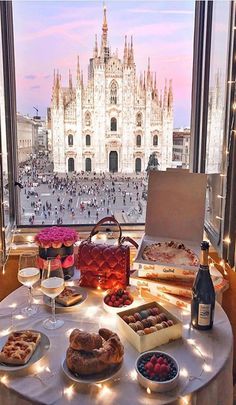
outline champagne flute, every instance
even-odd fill
[[[20,255],[18,272],[18,281],[22,284],[28,287],[28,306],[24,308],[21,309],[21,313],[27,316],[31,316],[37,313],[37,306],[33,305],[32,304],[32,288],[33,284],[37,282],[40,278],[40,272],[36,265],[36,254],[32,253],[27,253],[29,254],[22,254]]]
[[[42,293],[51,298],[52,306],[52,319],[47,319],[43,322],[43,326],[47,329],[56,329],[60,327],[64,324],[63,320],[56,319],[55,312],[55,297],[59,295],[63,291],[65,286],[64,283],[64,274],[62,268],[60,259],[56,258],[48,258],[46,262],[42,271],[41,287]]]

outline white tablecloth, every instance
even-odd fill
[[[14,330],[29,328],[38,330],[46,334],[50,340],[50,347],[45,357],[29,368],[20,372],[0,373],[0,403],[6,405],[27,405],[36,403],[61,405],[70,404],[88,405],[93,404],[114,405],[159,405],[163,404],[226,405],[231,405],[233,401],[232,358],[232,333],[230,324],[226,315],[220,305],[216,305],[214,329],[209,332],[199,332],[195,330],[189,329],[189,313],[165,303],[163,305],[181,319],[184,325],[184,338],[166,345],[161,346],[160,349],[173,355],[179,363],[181,371],[180,381],[177,389],[166,394],[148,393],[138,383],[135,378],[134,365],[139,352],[118,332],[125,346],[124,362],[120,371],[115,377],[108,382],[88,387],[76,384],[65,376],[61,368],[61,364],[68,346],[68,336],[71,329],[78,327],[88,331],[98,331],[99,327],[108,327],[116,332],[116,315],[107,314],[102,307],[102,292],[90,290],[88,298],[79,308],[76,312],[60,313],[56,316],[65,320],[64,327],[54,331],[45,330],[42,325],[43,320],[49,315],[48,308],[42,304],[42,296],[35,297],[39,303],[38,313],[33,317],[26,319],[20,319],[20,308],[26,303],[26,289],[22,287],[11,294],[0,303],[0,332],[3,336],[5,330],[13,325]],[[14,316],[1,316],[5,310],[9,311],[9,307],[17,303],[17,308],[10,309]]]

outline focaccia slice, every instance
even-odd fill
[[[0,353],[0,362],[11,365],[23,365],[28,362],[35,351],[41,339],[41,335],[40,333],[28,330],[23,330],[25,331],[12,332],[9,336],[7,341],[3,347]]]
[[[41,334],[37,332],[29,330],[23,330],[21,331],[13,332],[9,335],[8,340],[8,342],[15,342],[22,341],[36,344],[36,346],[37,346],[41,339]]]
[[[2,349],[0,353],[0,362],[7,364],[18,365],[23,365],[27,363],[31,357],[35,350],[36,346],[34,343],[32,343],[21,341],[17,341],[19,342],[7,342]]]
[[[81,301],[82,299],[82,295],[77,292],[73,287],[65,287],[65,288],[56,298],[56,302],[64,306],[70,306],[75,304]]]

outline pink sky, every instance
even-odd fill
[[[19,112],[30,115],[34,114],[33,106],[39,107],[39,115],[45,116],[47,108],[50,104],[51,91],[54,68],[59,69],[62,75],[62,80],[66,86],[68,78],[68,72],[71,68],[75,83],[76,59],[79,54],[84,73],[86,77],[88,61],[92,54],[95,33],[100,43],[103,10],[101,1],[36,1],[32,2],[22,1],[13,3],[14,11],[17,96],[17,108]],[[107,1],[107,7],[109,44],[114,52],[118,47],[119,57],[123,57],[124,35],[133,36],[135,60],[137,74],[147,69],[147,60],[150,55],[151,62],[151,70],[157,72],[157,82],[159,88],[163,88],[165,79],[173,79],[175,126],[189,126],[190,122],[192,59],[193,47],[194,1],[158,1],[154,2],[128,1]]]

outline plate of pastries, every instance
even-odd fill
[[[0,371],[14,371],[22,369],[30,366],[42,358],[46,353],[50,346],[50,342],[47,336],[41,332],[34,330],[21,330],[12,332],[8,335],[1,338],[0,341]]]
[[[66,353],[66,357],[62,362],[62,368],[65,374],[71,379],[76,382],[89,384],[97,382],[103,382],[112,378],[120,369],[122,364],[124,353],[124,348],[118,335],[109,329],[102,328],[96,333],[91,333],[83,331],[79,329],[74,329],[69,338],[69,346]]]
[[[87,298],[88,294],[87,295],[87,291],[80,287],[71,286],[73,287],[66,286],[62,292],[55,298],[55,308],[58,310],[70,311],[73,310],[78,309],[79,305],[83,303]],[[51,306],[51,300],[48,296],[44,296],[44,302],[47,306]]]

